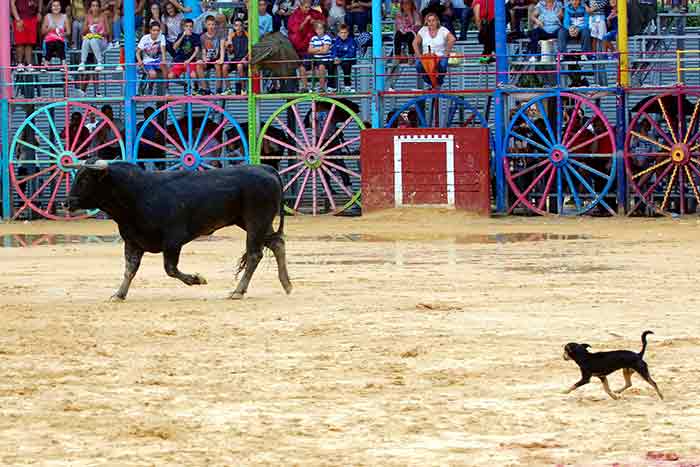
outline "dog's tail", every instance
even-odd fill
[[[648,334],[655,334],[651,331],[647,330],[648,331],[644,331],[641,337],[642,343],[643,345],[639,355],[641,359],[643,357],[647,346],[647,342],[646,338]]]

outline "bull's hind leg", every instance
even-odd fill
[[[289,278],[287,267],[285,240],[281,237],[275,237],[266,243],[266,246],[271,249],[276,259],[279,279],[286,293],[290,294],[292,290],[292,284]]]
[[[179,279],[188,286],[195,285],[204,285],[208,283],[201,275],[197,274],[191,275],[181,272],[178,268],[179,258],[181,250],[180,246],[175,248],[167,249],[163,252],[164,258],[164,267],[167,275]]]
[[[111,298],[112,301],[123,301],[127,296],[131,283],[137,272],[140,266],[144,251],[132,243],[125,240],[124,248],[125,262],[125,271],[123,280],[119,288]]]
[[[263,256],[262,252],[264,235],[249,231],[247,236],[246,245],[246,252],[241,263],[245,265],[243,277],[242,277],[235,290],[229,296],[230,299],[242,299],[248,288],[251,278]]]

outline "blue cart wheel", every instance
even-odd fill
[[[13,218],[17,218],[29,209],[46,218],[68,220],[81,219],[96,214],[97,210],[77,215],[68,211],[64,204],[69,193],[76,171],[67,167],[80,161],[95,157],[113,160],[123,160],[125,155],[124,143],[121,133],[112,120],[103,113],[90,105],[79,102],[56,102],[40,108],[28,116],[14,134],[10,149],[10,177],[15,193],[21,201],[14,213]]]
[[[466,99],[459,96],[447,94],[427,94],[409,100],[391,114],[384,127],[391,128],[402,126],[425,128],[488,127],[488,122],[481,112]]]
[[[614,216],[616,211],[604,200],[615,179],[616,168],[615,147],[615,135],[607,119],[598,107],[583,97],[569,93],[550,93],[533,99],[522,105],[510,121],[505,140],[504,172],[512,193],[508,214],[519,208],[523,208],[538,214],[581,215],[599,206]]]
[[[134,161],[148,169],[169,170],[203,170],[227,167],[250,162],[248,142],[242,129],[238,123],[226,110],[211,102],[188,97],[171,102],[159,108],[139,126],[134,145]]]

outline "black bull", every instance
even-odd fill
[[[288,276],[283,235],[284,219],[281,179],[272,167],[243,165],[232,168],[205,171],[149,172],[136,165],[121,162],[108,165],[102,160],[94,164],[84,164],[78,172],[68,198],[68,209],[99,209],[107,213],[118,225],[123,240],[126,265],[123,282],[112,298],[116,300],[124,300],[145,252],[163,253],[165,270],[168,276],[177,278],[188,285],[206,284],[206,280],[198,274],[186,274],[177,269],[182,246],[202,235],[208,235],[225,226],[236,225],[247,232],[246,250],[240,262],[239,270],[244,270],[243,276],[230,298],[239,300],[245,294],[252,276],[263,255],[264,246],[273,251],[277,263],[279,280],[287,293],[291,293],[292,285]],[[273,230],[273,221],[278,212],[280,216],[279,230]]]

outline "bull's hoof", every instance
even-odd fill
[[[125,301],[125,297],[121,296],[117,294],[115,294],[110,297],[109,302],[116,303],[120,303]]]
[[[204,277],[197,273],[197,274],[193,275],[196,280],[196,282],[194,282],[194,285],[207,285],[207,281]]]
[[[229,295],[229,299],[234,300],[240,300],[244,298],[244,294],[239,292],[233,292]]]

